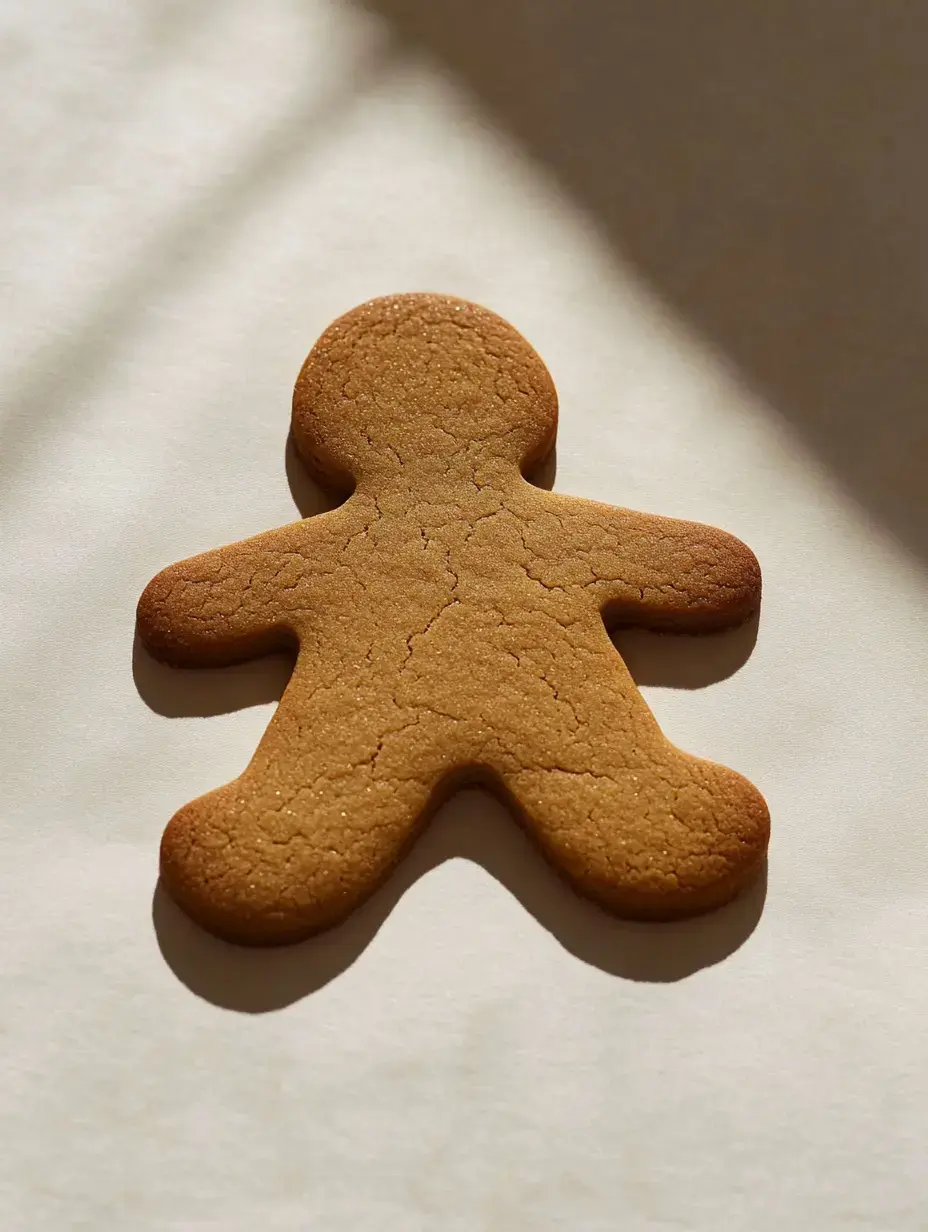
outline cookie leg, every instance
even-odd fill
[[[654,761],[605,773],[530,768],[505,777],[504,786],[516,810],[540,842],[548,858],[584,893],[618,914],[629,918],[666,919],[695,914],[722,905],[753,880],[763,866],[769,833],[769,810],[759,792],[745,779],[729,769],[682,754],[668,744],[660,764]]]
[[[419,782],[399,784],[375,779],[368,765],[334,781],[316,781],[294,769],[282,786],[281,775],[249,774],[181,808],[168,825],[161,846],[162,883],[178,904],[203,927],[224,939],[245,944],[269,945],[293,942],[338,922],[377,887],[399,857],[429,803],[429,791]]]

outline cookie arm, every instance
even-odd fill
[[[753,552],[737,538],[712,526],[598,506],[594,517],[607,534],[605,546],[588,554],[595,577],[591,584],[610,626],[630,625],[661,630],[697,633],[732,627],[745,621],[760,607],[761,571]]]
[[[157,660],[181,667],[216,666],[247,660],[280,649],[293,642],[293,636],[273,608],[278,553],[266,541],[269,536],[260,537],[192,557],[162,570],[146,587],[137,607],[137,630],[144,645]]]

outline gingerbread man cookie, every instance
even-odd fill
[[[433,811],[461,783],[480,782],[505,800],[554,864],[580,891],[625,917],[664,919],[704,911],[733,897],[761,868],[768,840],[768,809],[754,786],[729,769],[682,753],[665,739],[607,633],[607,622],[694,633],[738,624],[758,607],[761,585],[756,557],[740,541],[714,528],[634,512],[538,489],[522,476],[554,444],[558,401],[549,374],[532,348],[508,323],[481,307],[442,295],[409,294],[370,301],[334,322],[313,348],[296,382],[292,422],[295,445],[320,484],[352,494],[336,509],[169,567],[152,580],[138,604],[138,632],[154,657],[181,666],[228,664],[293,644],[298,650],[293,676],[252,761],[239,779],[182,807],[167,826],[160,851],[163,883],[178,903],[207,929],[230,940],[261,945],[293,941],[337,922],[376,888]]]

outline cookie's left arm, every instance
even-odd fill
[[[148,584],[137,606],[137,630],[142,641],[153,657],[176,666],[216,666],[251,659],[286,646],[292,638],[274,602],[277,555],[270,534],[202,554],[166,568]]]
[[[761,595],[761,571],[754,553],[736,537],[710,526],[596,505],[593,516],[605,533],[602,549],[589,554],[597,578],[590,586],[601,602],[607,622],[680,632],[702,632],[734,626],[749,618],[759,608]]]

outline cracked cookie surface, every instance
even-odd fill
[[[221,665],[296,645],[295,671],[253,759],[241,777],[179,809],[162,836],[161,873],[168,892],[201,925],[228,939],[257,945],[293,941],[337,922],[377,887],[433,810],[462,782],[480,781],[506,801],[550,859],[582,892],[622,915],[668,919],[721,905],[753,878],[764,860],[769,826],[766,804],[753,786],[730,769],[682,753],[665,739],[607,633],[606,622],[693,633],[735,625],[754,613],[760,600],[760,570],[750,549],[724,531],[543,491],[522,477],[554,444],[558,403],[548,372],[531,347],[511,326],[486,309],[449,297],[413,293],[371,301],[334,322],[313,348],[296,382],[292,424],[295,446],[320,484],[352,495],[336,509],[171,566],[152,580],[138,604],[138,631],[153,656],[179,666]]]

